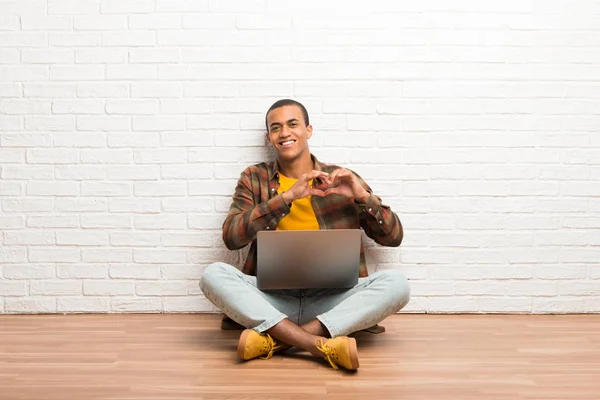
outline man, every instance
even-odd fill
[[[233,201],[223,226],[223,241],[231,251],[252,243],[242,272],[228,264],[216,263],[207,267],[200,283],[204,295],[234,321],[247,328],[241,335],[238,347],[238,355],[245,360],[261,357],[267,359],[275,353],[293,346],[305,350],[318,357],[324,357],[336,371],[340,365],[350,371],[359,367],[356,340],[345,335],[373,326],[408,303],[410,290],[406,278],[398,271],[380,271],[368,276],[362,244],[359,283],[349,290],[332,289],[260,291],[256,283],[256,234],[262,230],[307,229],[363,229],[370,238],[384,246],[399,246],[403,237],[402,225],[396,214],[378,198],[356,173],[338,166],[322,164],[310,153],[308,143],[313,131],[305,106],[293,100],[283,99],[273,104],[266,113],[266,138],[276,153],[276,162],[258,164],[247,168],[241,175],[233,196]]]

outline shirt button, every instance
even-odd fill
[[[285,217],[286,214],[284,213],[283,212],[282,217]]]
[[[372,212],[372,208],[369,208],[368,211],[371,212]]]
[[[380,225],[383,224],[383,221],[380,220],[379,223]]]
[[[266,230],[270,230],[270,226],[269,228],[267,225]]]
[[[275,188],[271,188],[271,191],[274,192],[275,190]]]

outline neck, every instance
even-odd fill
[[[287,177],[294,179],[299,179],[301,175],[310,172],[314,169],[314,166],[309,151],[302,155],[302,156],[292,160],[277,160],[279,165],[279,169],[282,174]]]

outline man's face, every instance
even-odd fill
[[[268,131],[266,135],[268,140],[273,146],[278,158],[282,160],[293,160],[308,150],[308,140],[312,135],[312,126],[306,126],[301,109],[297,106],[291,105],[277,108],[271,111],[267,117],[267,123]]]

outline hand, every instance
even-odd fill
[[[325,180],[328,185],[332,186],[324,191],[325,196],[332,194],[336,194],[355,199],[357,201],[364,203],[366,203],[370,196],[370,194],[363,186],[355,174],[346,169],[340,168],[332,172]]]
[[[310,196],[318,196],[322,197],[326,194],[321,190],[310,186],[309,182],[317,178],[321,178],[325,181],[329,174],[323,171],[314,170],[310,172],[302,175],[290,189],[282,194],[284,201],[289,205],[295,200],[304,198]]]

